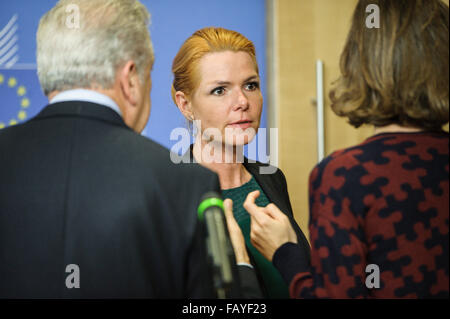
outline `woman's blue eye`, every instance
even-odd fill
[[[223,95],[225,92],[225,88],[223,87],[218,87],[214,89],[211,92],[211,94],[216,95]]]

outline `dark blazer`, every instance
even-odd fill
[[[257,161],[251,161],[244,157],[243,165],[247,170],[256,180],[266,195],[270,202],[276,205],[289,219],[293,228],[297,235],[299,247],[304,251],[304,256],[306,256],[308,265],[310,262],[310,246],[304,234],[298,225],[294,218],[287,187],[286,179],[282,171],[278,168],[272,166],[269,171],[275,173],[271,174],[261,174],[261,168],[268,168],[268,165]],[[262,292],[257,292],[259,289],[264,290],[263,286],[256,287],[257,284],[248,270],[246,268],[245,275],[249,277],[246,279],[241,269],[241,281],[245,283],[245,289],[243,289],[243,296],[249,296],[258,295]],[[188,163],[195,162],[192,152],[193,148],[192,144],[189,150],[180,158],[183,162]],[[262,282],[261,276],[256,269],[256,275],[259,279],[259,282]],[[252,255],[248,256],[252,259]]]
[[[308,264],[310,260],[310,246],[304,234],[296,222],[293,215],[292,207],[290,202],[286,179],[283,173],[279,168],[273,168],[274,174],[261,174],[259,169],[268,165],[259,162],[253,163],[245,158],[244,165],[247,170],[254,177],[268,198],[270,202],[276,205],[289,219],[293,228],[297,235],[299,246],[303,248],[308,259]]]
[[[137,134],[127,127],[119,115],[107,107],[88,102],[63,102],[47,106],[39,115],[24,124],[0,130],[0,298],[133,298],[147,297],[154,298],[213,297],[212,283],[207,264],[204,230],[197,220],[196,210],[202,195],[208,191],[220,191],[217,175],[197,165],[175,165],[170,160],[169,151],[149,139]],[[66,279],[73,279],[73,269],[66,273],[66,266],[75,263],[79,268],[80,288],[67,288]]]

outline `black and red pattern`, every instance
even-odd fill
[[[312,249],[310,270],[296,274],[290,287],[292,297],[318,297],[349,298],[373,297],[384,298],[449,297],[449,138],[447,133],[385,133],[374,136],[357,146],[335,152],[315,167],[310,176],[310,234]],[[368,289],[365,284],[366,276],[365,268],[370,263],[380,267],[381,288]]]

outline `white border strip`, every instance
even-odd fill
[[[33,63],[16,63],[10,67],[2,66],[0,66],[0,70],[35,70],[37,69],[37,65]]]
[[[7,33],[13,24],[17,21],[18,16],[16,13],[9,21],[5,26],[0,32],[0,38],[4,36],[3,35]]]

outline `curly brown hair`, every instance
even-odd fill
[[[350,124],[356,127],[366,123],[378,126],[393,124],[430,130],[440,130],[449,120],[449,10],[447,5],[437,0],[360,0],[353,14],[352,23],[340,61],[341,74],[330,93],[333,111],[339,116],[348,117]],[[380,15],[380,28],[367,28],[365,23],[367,14],[365,10],[369,4],[378,4]]]

